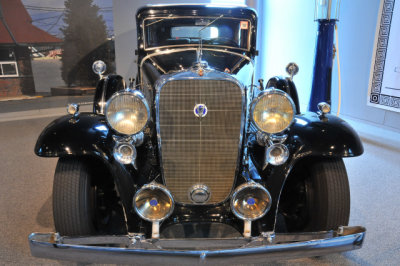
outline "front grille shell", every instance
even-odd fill
[[[237,80],[225,73],[214,71],[207,72],[201,78],[196,72],[188,71],[164,76],[156,83],[156,123],[160,162],[163,181],[173,195],[176,202],[183,204],[194,204],[188,197],[190,189],[193,185],[203,184],[211,188],[211,199],[205,204],[217,204],[224,201],[230,196],[240,167],[244,127],[245,127],[246,105],[245,89]],[[210,110],[206,117],[200,120],[193,114],[193,108],[196,103],[205,103]],[[178,93],[170,86],[179,86],[185,93]],[[181,114],[173,116],[173,112]],[[213,85],[218,89],[213,91]],[[222,102],[226,106],[219,106]],[[203,130],[208,126],[210,130]],[[222,116],[216,113],[223,112]]]

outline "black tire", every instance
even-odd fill
[[[74,158],[60,158],[57,165],[54,177],[53,190],[53,213],[55,228],[61,235],[67,235],[71,236],[78,235],[90,235],[95,233],[94,220],[94,202],[93,189],[91,185],[91,177],[86,164]]]
[[[92,160],[72,157],[70,158],[60,158],[57,165],[54,177],[53,190],[53,213],[55,228],[61,235],[78,236],[101,234],[125,234],[127,231],[123,210],[119,198],[115,189],[114,181],[109,175],[103,164]]]
[[[350,192],[348,179],[346,169],[342,159],[319,159],[305,162],[297,166],[289,177],[286,183],[282,194],[279,213],[284,217],[286,231],[292,232],[307,231],[319,231],[336,229],[340,226],[344,226],[348,225],[350,213]]]

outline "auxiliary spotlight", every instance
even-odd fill
[[[152,230],[152,238],[159,238],[159,223],[171,215],[173,211],[174,207],[174,201],[172,196],[168,189],[164,186],[156,183],[145,184],[140,190],[139,189],[136,193],[134,197],[134,209],[139,216],[144,219],[153,223]]]
[[[263,186],[255,182],[251,182],[240,185],[234,192],[231,198],[231,208],[234,215],[241,219],[245,221],[244,236],[249,238],[251,235],[251,221],[258,219],[264,216],[269,210],[271,206],[271,197],[269,192]]]

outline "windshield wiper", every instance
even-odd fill
[[[145,27],[150,26],[154,24],[158,23],[165,20],[166,19],[168,19],[168,17],[172,17],[172,14],[169,14],[167,18],[163,18],[149,23],[145,25]]]

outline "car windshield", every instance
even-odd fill
[[[149,49],[166,46],[198,46],[201,38],[203,46],[223,46],[248,50],[249,42],[250,21],[230,18],[158,18],[144,20],[145,48]]]

